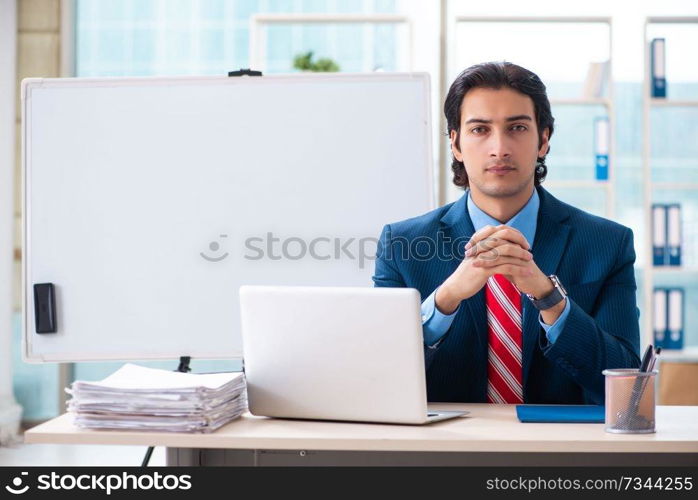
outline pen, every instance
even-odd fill
[[[650,362],[650,360],[652,356],[653,351],[653,347],[650,343],[647,347],[642,359],[641,366],[640,364],[639,372],[646,372]]]
[[[628,409],[625,414],[625,423],[629,426],[634,423],[637,424],[640,416],[638,414],[641,399],[649,377],[638,376],[634,384]],[[661,353],[661,348],[654,349],[650,343],[645,351],[639,371],[639,373],[647,373],[652,371],[656,362],[656,354]]]
[[[658,348],[655,348],[653,356],[651,358],[648,368],[647,372],[652,372],[656,363],[658,355],[660,354],[662,349],[661,347],[656,347]]]

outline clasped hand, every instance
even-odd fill
[[[552,283],[536,264],[530,251],[531,247],[521,232],[511,227],[503,225],[495,226],[488,225],[476,232],[466,246],[465,257],[453,274],[447,278],[438,290],[435,299],[437,308],[448,315],[455,310],[460,302],[476,294],[486,283],[488,278],[496,274],[502,274],[522,292],[538,298],[545,296],[552,291]]]

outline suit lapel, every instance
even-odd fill
[[[538,188],[540,203],[534,243],[532,250],[534,261],[545,275],[555,274],[565,250],[569,235],[570,227],[562,223],[569,215],[566,207],[541,187]],[[538,342],[541,327],[538,320],[539,313],[527,298],[523,296],[523,386],[526,387],[527,382],[534,351]]]

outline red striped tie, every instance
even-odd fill
[[[514,404],[523,403],[522,376],[522,330],[521,295],[517,288],[502,275],[496,274],[489,278],[486,287],[486,301],[488,328],[488,382],[487,395],[489,403]]]

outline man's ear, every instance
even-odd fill
[[[451,150],[453,154],[457,161],[462,162],[463,160],[461,151],[459,149],[458,142],[458,138],[459,134],[455,130],[451,130],[450,135]]]
[[[538,151],[538,157],[542,157],[546,156],[547,153],[549,148],[549,129],[550,128],[546,127],[543,132],[542,136],[541,145]]]

